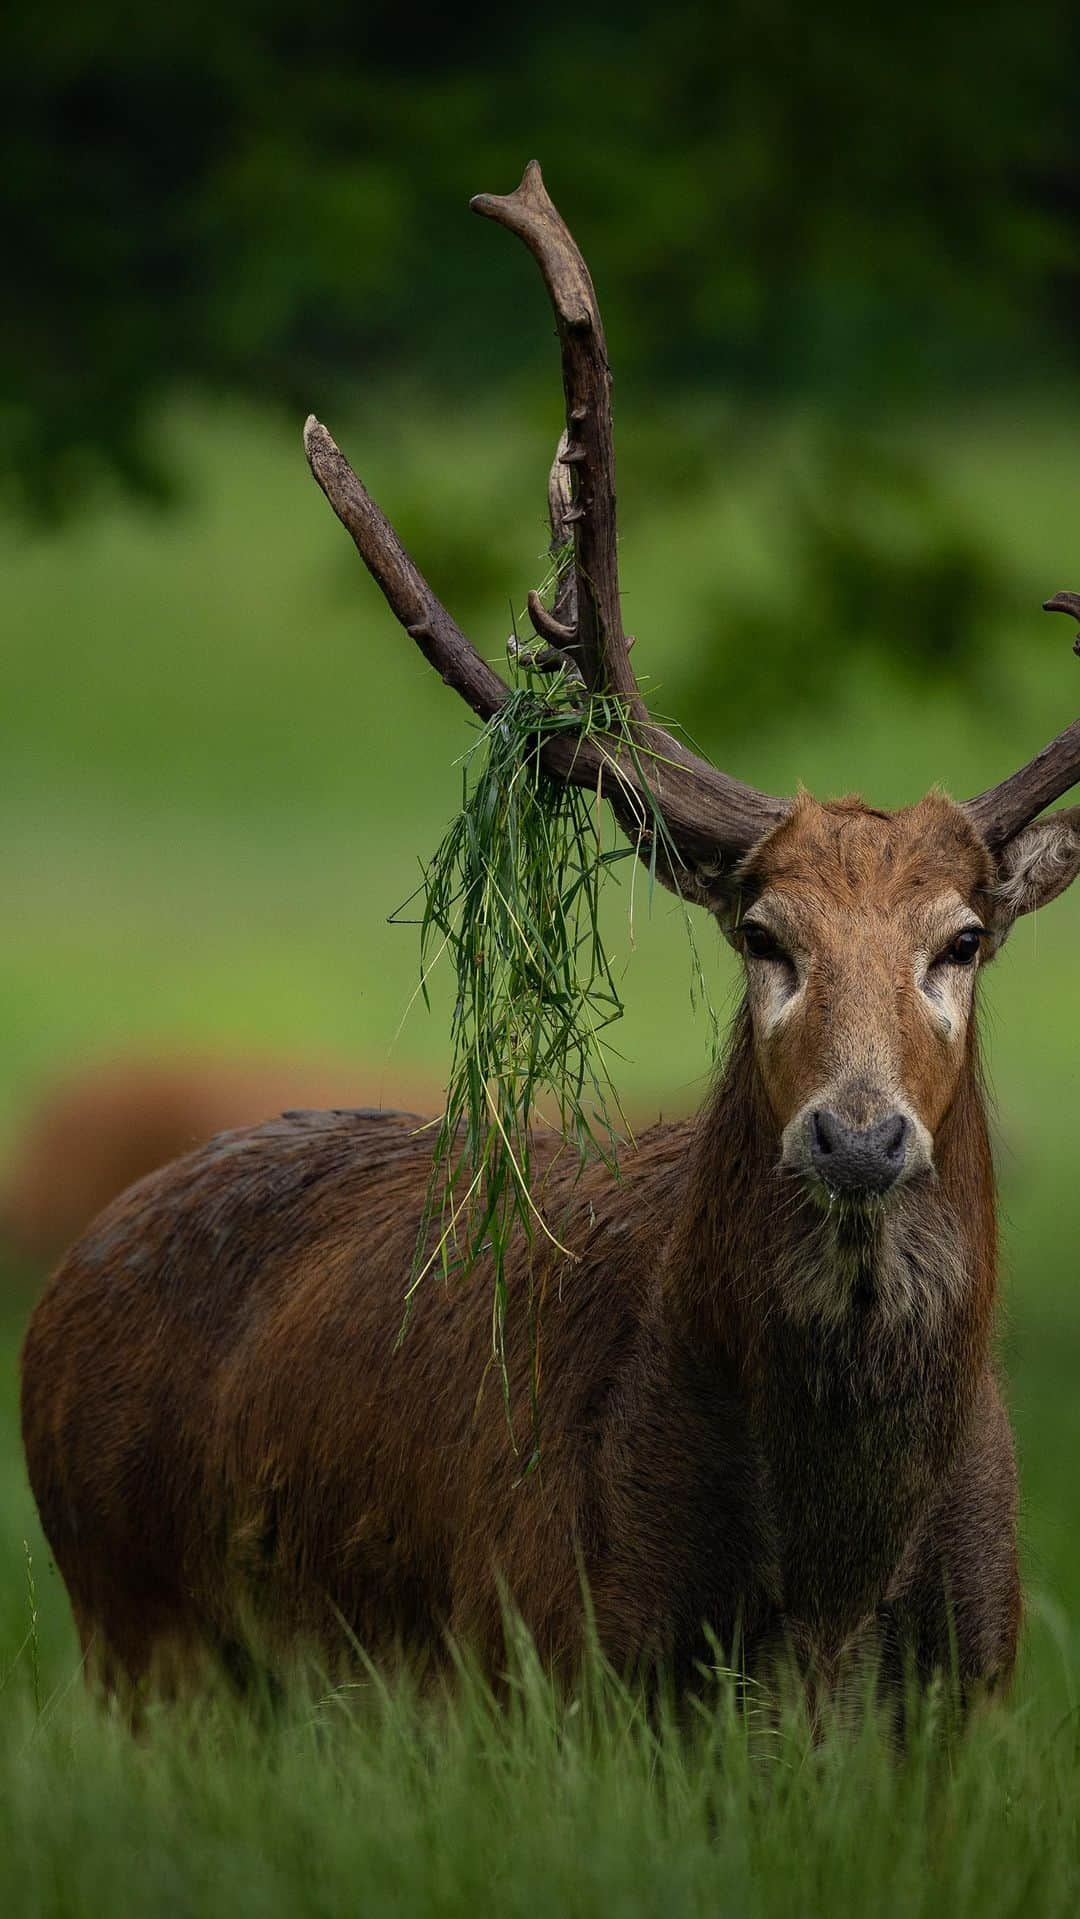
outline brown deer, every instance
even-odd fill
[[[656,856],[662,880],[714,914],[745,961],[746,993],[722,1076],[697,1121],[654,1129],[625,1158],[620,1182],[598,1163],[578,1177],[541,1145],[545,1198],[570,1251],[518,1249],[512,1288],[532,1256],[543,1293],[539,1471],[521,1477],[490,1360],[489,1293],[482,1270],[464,1287],[427,1286],[402,1343],[395,1344],[431,1159],[431,1140],[406,1116],[303,1112],[219,1138],[119,1198],[68,1256],[33,1316],[23,1355],[23,1423],[31,1481],[85,1643],[111,1678],[136,1681],[257,1645],[274,1659],[302,1640],[436,1651],[453,1636],[498,1667],[507,1594],[551,1663],[573,1662],[589,1596],[602,1649],[623,1670],[661,1661],[682,1681],[715,1642],[760,1674],[787,1647],[828,1677],[849,1654],[872,1653],[889,1676],[953,1665],[969,1690],[1009,1677],[1020,1620],[1013,1448],[989,1353],[995,1292],[995,1199],[976,1038],[976,980],[1018,916],[1060,893],[1080,868],[1080,809],[1037,817],[1080,776],[1080,721],[1005,782],[961,806],[938,793],[891,815],[861,802],[774,799],[711,767],[653,724],[637,687],[620,618],[608,362],[591,279],[533,164],[516,194],[473,204],[526,241],[547,281],[561,342],[567,421],[549,489],[555,538],[572,531],[575,561],[553,612],[530,602],[542,646],[622,705],[633,735],[550,737],[538,748],[546,776],[597,788],[644,856],[657,807],[667,830]],[[486,720],[508,691],[451,620],[323,427],[309,420],[305,438],[311,469],[403,626],[448,683]],[[531,1337],[522,1311],[509,1317],[507,1362],[515,1405],[527,1401]],[[1080,595],[1049,603],[1080,613]]]

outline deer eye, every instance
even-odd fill
[[[935,966],[946,965],[963,967],[971,965],[978,956],[984,934],[984,928],[974,926],[963,929],[937,957],[933,963]]]
[[[757,959],[790,964],[788,956],[765,926],[757,922],[746,921],[741,929],[744,947],[747,953]]]

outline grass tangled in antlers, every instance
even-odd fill
[[[434,1269],[460,1281],[486,1253],[492,1270],[492,1344],[513,1433],[505,1337],[509,1309],[508,1254],[516,1230],[524,1239],[534,1439],[538,1388],[537,1304],[531,1252],[539,1234],[565,1256],[557,1220],[546,1220],[534,1181],[533,1129],[539,1122],[551,1128],[581,1167],[599,1155],[617,1177],[619,1147],[628,1132],[612,1077],[609,1031],[624,1009],[599,921],[602,884],[617,864],[650,847],[650,890],[659,852],[676,871],[679,859],[651,797],[640,819],[640,845],[604,846],[605,809],[599,795],[549,777],[539,760],[543,743],[558,733],[590,738],[616,757],[638,754],[623,707],[615,698],[586,694],[572,668],[542,675],[515,649],[518,684],[463,758],[461,808],[422,875],[420,933],[421,992],[436,961],[447,953],[456,978],[450,1075],[408,1290],[403,1333],[418,1287]],[[692,999],[701,997],[715,1023],[687,913],[692,956]],[[639,760],[636,769],[645,794],[649,785]],[[535,1445],[524,1470],[536,1463]]]

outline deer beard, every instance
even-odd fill
[[[900,1348],[938,1338],[969,1289],[963,1242],[951,1205],[920,1178],[884,1199],[855,1203],[837,1197],[826,1211],[810,1205],[796,1207],[776,1263],[777,1313],[789,1326],[812,1332],[823,1356],[854,1343],[871,1359],[877,1347],[883,1365],[889,1352],[896,1361]]]
[[[955,1213],[936,1188],[919,1192],[916,1182],[884,1204],[821,1213],[807,1205],[775,1271],[779,1287],[760,1333],[752,1390],[752,1418],[772,1488],[786,1608],[791,1620],[803,1622],[817,1650],[834,1647],[869,1618],[900,1576],[918,1518],[949,1468],[969,1416],[976,1333],[975,1287]]]

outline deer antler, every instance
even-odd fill
[[[965,808],[990,848],[996,851],[1054,801],[1080,781],[1080,719],[1068,727],[1030,761],[999,784],[968,801]],[[1080,593],[1060,592],[1044,603],[1044,611],[1065,613],[1080,621]],[[1074,651],[1080,655],[1080,633],[1074,642]]]
[[[606,345],[593,285],[584,260],[546,191],[535,160],[514,195],[476,197],[472,206],[523,238],[538,261],[554,307],[561,345],[566,424],[549,481],[549,509],[555,545],[573,531],[574,564],[562,574],[553,613],[530,594],[530,617],[540,636],[576,664],[589,693],[614,695],[622,704],[629,736],[549,737],[541,747],[542,763],[555,777],[603,791],[625,832],[643,852],[651,852],[648,822],[658,810],[676,859],[658,858],[657,875],[679,892],[706,905],[716,899],[716,880],[787,814],[788,804],[736,780],[693,753],[651,720],[629,660],[630,642],[622,629],[617,568],[614,457]],[[312,417],[305,427],[305,445],[311,470],[397,617],[442,677],[487,721],[510,694],[507,685],[479,654],[437,598],[325,428]]]

